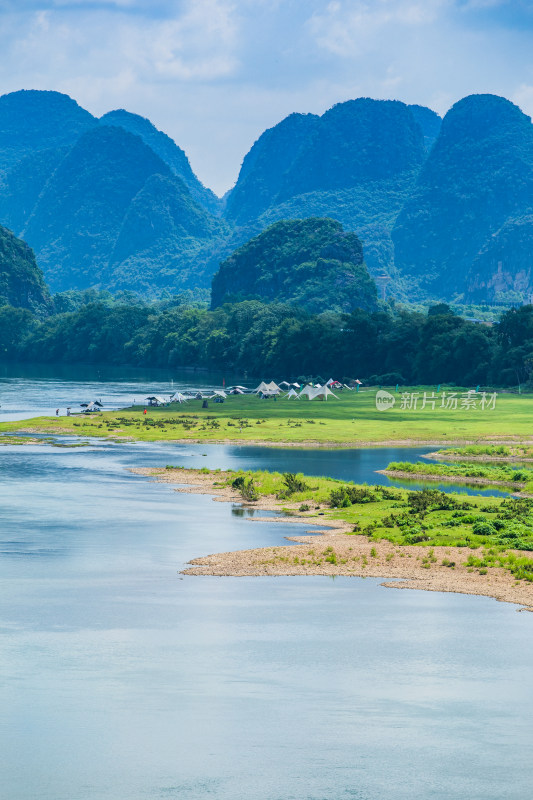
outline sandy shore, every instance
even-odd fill
[[[318,511],[298,513],[298,504],[277,501],[274,497],[263,498],[252,504],[245,504],[238,492],[228,487],[216,486],[223,474],[206,474],[192,470],[131,469],[134,474],[152,477],[159,481],[176,485],[176,491],[212,495],[215,501],[233,502],[245,507],[272,510],[290,509],[295,516],[280,518],[280,522],[301,523],[313,527],[322,526],[326,529],[320,536],[305,534],[288,537],[289,545],[215,554],[193,560],[183,574],[223,576],[264,576],[297,575],[368,576],[386,579],[382,585],[393,588],[414,589],[488,596],[533,610],[533,584],[523,581],[517,582],[511,574],[501,568],[489,567],[485,576],[465,564],[471,552],[468,548],[436,547],[399,546],[388,542],[369,542],[365,535],[345,535],[352,532],[352,526],[342,521],[322,518]]]

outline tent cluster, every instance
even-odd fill
[[[318,385],[316,386],[306,385],[297,396],[298,400],[305,396],[310,400],[318,399],[327,401],[328,397],[332,396],[339,399],[330,389],[326,383],[322,386]]]
[[[270,397],[277,396],[281,394],[281,388],[276,383],[272,381],[269,383],[262,381],[259,386],[252,392],[264,398]]]
[[[305,397],[311,400],[315,399],[326,400],[330,395],[338,399],[330,387],[339,388],[343,388],[343,385],[336,381],[331,380],[322,386],[320,384],[312,385],[307,385],[302,388],[299,383],[290,383],[286,381],[282,381],[278,386],[275,382],[266,383],[263,380],[253,392],[263,398],[275,397],[281,394],[282,388],[286,390],[285,398],[290,399],[294,398],[298,399]],[[301,389],[300,393],[296,390]]]
[[[184,403],[191,399],[223,401],[228,395],[222,390],[213,390],[208,392],[203,393],[199,391],[195,392],[182,392],[178,391],[173,394],[168,402],[174,403],[172,402]]]

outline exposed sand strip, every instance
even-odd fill
[[[273,510],[291,509],[296,517],[280,518],[280,522],[299,522],[327,528],[322,535],[291,536],[287,539],[298,544],[215,554],[193,560],[184,574],[224,576],[324,575],[331,576],[368,576],[388,579],[382,585],[393,588],[414,589],[488,596],[533,610],[533,584],[525,581],[517,581],[510,573],[499,567],[488,567],[485,574],[464,565],[471,552],[468,548],[438,547],[399,546],[386,541],[371,542],[363,535],[345,535],[352,532],[352,525],[339,520],[325,519],[316,511],[303,513],[297,511],[298,505],[267,496],[252,504],[243,503],[240,493],[230,488],[215,485],[225,474],[205,474],[193,470],[135,469],[130,470],[135,474],[152,477],[161,482],[177,484],[176,490],[182,492],[213,495],[213,500],[237,503],[243,507]]]

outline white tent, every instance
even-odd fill
[[[291,388],[289,392],[287,393],[285,397],[288,399],[294,398],[294,397],[298,398],[299,395],[298,394],[295,390],[294,388]]]
[[[219,397],[226,398],[227,396],[227,394],[222,390],[214,390],[212,396],[212,398]]]
[[[332,396],[339,399],[329,388],[327,385],[321,386],[323,387],[317,386],[319,387],[306,386],[299,395],[300,398],[304,396],[308,397],[309,400],[319,399],[320,400],[327,400],[328,396]]]
[[[168,401],[164,398],[160,396],[150,396],[146,398],[145,399],[149,401],[149,405],[154,406],[165,405]]]
[[[299,394],[299,397],[307,397],[311,399],[311,395],[315,390],[313,386],[309,384],[303,388]]]
[[[285,389],[283,390],[287,390],[289,389],[291,385],[289,382],[285,381],[281,381],[279,385],[279,387]]]
[[[259,394],[266,394],[268,395],[279,394],[281,390],[278,385],[273,382],[273,381],[267,384],[263,381],[254,391],[254,393]]]
[[[92,412],[96,412],[100,410],[103,406],[100,402],[96,400],[97,401],[92,401],[88,403],[83,403],[79,405],[85,410],[81,413]]]
[[[173,402],[177,402],[181,404],[182,403],[187,402],[188,398],[185,395],[178,391],[172,397],[171,395],[170,401]]]

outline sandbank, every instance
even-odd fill
[[[192,560],[182,574],[221,576],[286,576],[309,575],[372,577],[386,579],[382,585],[392,588],[458,593],[485,596],[533,610],[533,584],[517,580],[507,571],[499,567],[488,567],[484,575],[464,564],[470,554],[469,548],[445,546],[426,547],[393,544],[387,541],[369,541],[365,535],[353,535],[353,526],[341,520],[322,517],[325,511],[298,512],[299,504],[278,500],[274,497],[262,497],[254,503],[244,503],[239,492],[229,486],[216,486],[223,474],[206,474],[196,470],[172,470],[134,467],[131,472],[175,485],[179,492],[211,495],[215,501],[230,502],[249,508],[291,512],[291,516],[281,517],[275,521],[306,524],[312,529],[325,528],[318,536],[308,532],[301,535],[287,537],[288,545],[214,554]]]

